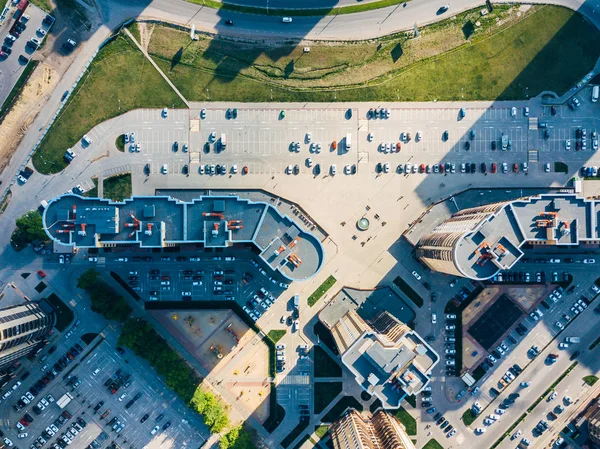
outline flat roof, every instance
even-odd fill
[[[96,198],[85,198],[75,194],[66,194],[50,201],[43,214],[43,224],[46,232],[53,241],[66,245],[83,248],[136,245],[144,248],[160,248],[171,244],[198,243],[206,247],[225,248],[237,243],[253,243],[260,251],[260,258],[291,281],[309,279],[321,269],[324,259],[324,251],[320,240],[297,223],[294,219],[283,214],[272,204],[257,202],[231,195],[205,195],[185,201],[166,196],[136,197],[120,202]]]
[[[342,361],[354,374],[357,382],[367,391],[380,399],[384,408],[398,408],[402,400],[407,394],[411,395],[419,392],[429,383],[431,370],[438,361],[439,357],[432,348],[423,341],[420,336],[413,331],[406,332],[393,347],[382,341],[376,332],[366,331],[342,354]]]
[[[508,202],[496,213],[486,218],[472,231],[465,234],[454,248],[456,265],[466,277],[477,279],[488,279],[500,271],[510,269],[523,255],[521,248],[525,243],[561,246],[575,245],[600,241],[600,229],[598,222],[600,207],[598,201],[585,199],[574,194],[543,194]],[[481,255],[490,254],[487,258]]]

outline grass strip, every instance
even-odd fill
[[[519,419],[514,422],[507,430],[490,448],[490,449],[494,449],[499,445],[500,445],[503,440],[512,433],[515,428],[526,418],[527,414],[528,413],[523,413],[519,418]]]
[[[127,198],[130,198],[132,194],[132,180],[131,173],[127,173],[104,179],[103,184],[104,188],[103,193],[103,197],[115,201],[122,201]]]
[[[550,386],[527,410],[527,413],[531,413],[540,402],[560,383],[579,363],[576,361],[568,367]]]
[[[328,355],[328,353],[319,346],[314,346],[313,350],[314,360],[314,378],[331,377],[342,377],[342,369],[339,364]]]
[[[289,8],[271,8],[241,5],[221,2],[216,0],[187,0],[188,2],[219,10],[258,15],[277,16],[303,17],[338,15],[350,14],[370,11],[406,3],[406,0],[381,0],[376,2],[332,8],[305,8],[301,9]]]
[[[393,283],[419,308],[423,306],[424,302],[423,298],[405,281],[399,276],[394,279]]]
[[[307,301],[309,306],[311,307],[316,304],[321,297],[336,283],[336,278],[331,275],[309,296]]]
[[[591,350],[595,349],[600,343],[600,337],[598,337],[589,347],[588,349]]]
[[[473,409],[469,408],[463,413],[462,417],[463,423],[464,421],[465,426],[469,426],[476,420],[477,416],[472,410]]]
[[[338,394],[342,392],[342,382],[314,382],[314,414],[320,414],[335,398]]]
[[[397,419],[404,425],[407,435],[412,436],[417,435],[417,424],[415,418],[407,411],[403,407],[399,407],[397,411],[394,414]]]
[[[303,431],[307,428],[309,423],[307,419],[306,421],[302,421],[282,440],[280,444],[285,448],[287,448]]]
[[[353,408],[360,412],[364,411],[363,410],[363,406],[357,399],[352,396],[344,396],[332,407],[322,419],[322,423],[332,423],[338,420],[339,418],[347,408]]]
[[[555,162],[554,165],[554,171],[558,173],[568,173],[568,165],[562,162]]]
[[[444,449],[444,448],[438,441],[434,439],[430,439],[423,447],[423,449]]]
[[[13,103],[21,92],[32,73],[40,62],[36,60],[32,60],[25,68],[23,72],[19,78],[0,109],[0,124],[4,117],[9,111]],[[2,9],[0,7],[0,12]]]
[[[329,429],[329,426],[325,425],[320,425],[315,427],[315,435],[320,438],[318,439],[323,439],[327,433]]]
[[[276,329],[269,331],[267,335],[271,340],[274,343],[278,343],[279,339],[280,341],[286,333],[286,330],[274,330]]]

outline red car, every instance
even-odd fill
[[[497,165],[496,163],[492,163],[491,169],[491,173],[496,173],[497,171]]]
[[[46,277],[46,273],[43,271],[42,270],[38,270],[37,273],[41,278],[45,278]]]
[[[519,171],[519,167],[517,163],[514,163],[513,166],[513,171],[514,173],[518,173]]]
[[[424,173],[425,171],[425,164],[421,164],[420,167],[420,173]]]

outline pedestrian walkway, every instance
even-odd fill
[[[137,41],[127,28],[122,29],[126,34],[135,44],[148,60],[154,67],[163,78],[175,92],[185,104],[190,109],[190,105],[188,101],[175,86],[171,81],[162,71],[154,61],[142,47]]]

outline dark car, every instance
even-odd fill
[[[178,142],[176,140],[173,144],[172,148],[174,152],[177,152],[179,148]]]
[[[23,55],[19,55],[19,59],[18,57],[19,62],[23,64],[27,64],[29,62],[29,58]]]
[[[580,351],[575,351],[570,357],[570,361],[572,361],[577,358],[580,354]]]
[[[486,163],[484,162],[483,162],[480,164],[481,170],[482,173],[486,173],[487,169]]]
[[[160,413],[162,414],[159,414],[156,418],[156,422],[160,422],[160,419],[161,421],[164,417],[164,414]]]
[[[470,150],[470,143],[471,142],[467,141],[465,143],[465,148],[466,150]]]
[[[474,163],[469,164],[471,165],[471,173],[476,173],[477,169],[476,171],[476,164]]]
[[[144,168],[144,174],[147,176],[151,175],[150,174],[150,164],[146,164]]]
[[[497,145],[495,140],[491,142],[491,148],[492,150],[496,150],[496,145]]]
[[[140,420],[141,423],[143,423],[149,418],[149,414],[145,414]]]
[[[1,48],[2,52],[4,52],[9,55],[12,53],[12,49],[9,47],[5,45],[4,44]]]
[[[171,421],[166,422],[163,426],[162,429],[163,430],[164,430],[168,429],[171,425]]]
[[[233,20],[229,20],[229,19],[225,21],[225,24],[229,26],[233,26],[234,25],[234,21]]]

